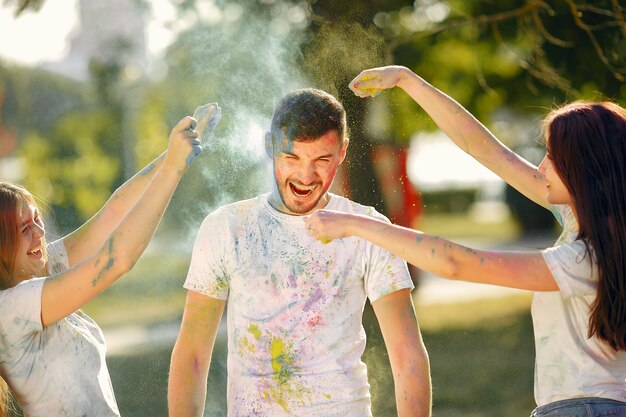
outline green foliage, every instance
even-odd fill
[[[153,160],[167,148],[169,132],[173,126],[168,126],[166,122],[167,108],[167,104],[164,96],[154,88],[149,88],[145,94],[145,98],[134,122],[133,131],[133,136],[135,140],[134,152],[137,168],[145,166]]]
[[[90,97],[88,88],[80,83],[73,81],[59,75],[36,69],[22,68],[0,62],[0,84],[5,95],[5,101],[2,110],[2,120],[3,124],[15,127],[19,132],[23,132],[32,130],[43,131],[50,129],[65,113],[85,107]]]
[[[55,127],[44,136],[34,132],[26,136],[20,146],[19,152],[24,158],[26,175],[25,182],[26,187],[51,206],[55,215],[55,221],[61,230],[66,231],[78,226],[81,221],[91,216],[102,206],[109,196],[111,188],[119,170],[119,160],[106,154],[102,149],[103,137],[106,137],[109,121],[106,115],[86,112],[71,112],[60,118]]]

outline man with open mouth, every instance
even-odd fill
[[[313,88],[292,91],[278,103],[265,139],[266,152],[273,162],[274,186],[270,193],[221,207],[206,217],[198,233],[185,286],[188,291],[181,329],[172,356],[168,394],[170,416],[200,416],[204,413],[208,371],[218,326],[228,301],[228,371],[227,404],[228,416],[372,416],[367,368],[360,358],[365,348],[365,332],[362,325],[362,315],[367,298],[372,304],[384,337],[393,373],[398,414],[410,416],[429,416],[431,396],[428,358],[419,331],[410,294],[413,287],[405,262],[386,251],[359,238],[338,239],[325,245],[307,235],[304,218],[321,208],[371,216],[389,221],[373,209],[328,192],[338,168],[345,158],[348,145],[345,110],[331,94]]]

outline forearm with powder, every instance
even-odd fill
[[[483,124],[454,99],[436,88],[408,69],[404,68],[400,72],[398,80],[396,85],[403,90],[421,106],[443,132],[461,149],[475,158],[480,162],[488,166],[490,162],[495,160],[492,155],[507,149]]]
[[[406,92],[424,109],[443,132],[460,148],[534,202],[545,207],[549,207],[545,194],[545,179],[535,166],[522,158],[501,142],[476,118],[455,100],[433,86],[406,68],[400,67],[395,84]]]
[[[70,265],[74,265],[90,255],[105,242],[111,232],[122,220],[143,194],[162,165],[167,152],[163,152],[162,154],[119,187],[96,214],[78,229],[63,239],[70,259]]]
[[[480,282],[484,277],[479,272],[490,257],[489,252],[475,250],[438,237],[425,234],[419,231],[388,223],[365,216],[353,216],[345,220],[345,227],[348,234],[364,238],[404,259],[413,265],[445,278],[470,280]]]
[[[156,158],[118,188],[111,196],[100,212],[109,211],[111,218],[116,218],[118,222],[127,214],[130,209],[137,201],[146,189],[162,165],[168,151],[164,151],[161,155]]]
[[[95,287],[103,278],[105,287],[109,285],[111,281],[119,277],[117,273],[110,274],[106,273],[111,266],[116,265],[123,272],[129,271],[139,258],[149,243],[159,223],[183,172],[169,167],[161,167],[152,178],[149,185],[144,192],[141,197],[119,224],[94,260],[96,266],[100,265],[101,269],[96,279],[92,283]]]
[[[64,272],[48,278],[45,282],[42,294],[41,321],[44,327],[64,317],[80,308],[87,302],[110,286],[115,281],[131,269],[146,248],[159,222],[180,179],[182,172],[171,168],[161,167],[155,175],[146,190],[124,219],[95,253]]]

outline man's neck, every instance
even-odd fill
[[[288,215],[297,216],[303,216],[311,214],[316,210],[325,208],[329,202],[331,198],[330,193],[326,192],[322,198],[318,202],[317,206],[310,211],[306,213],[296,213],[290,210],[284,203],[280,195],[275,188],[268,196],[268,203],[276,210],[280,212]]]

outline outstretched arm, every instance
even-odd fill
[[[111,233],[125,217],[143,194],[162,165],[165,159],[167,150],[119,187],[97,213],[79,228],[63,238],[68,255],[70,268],[94,253],[102,246]],[[203,138],[217,123],[221,115],[221,110],[215,102],[198,108],[194,114],[194,118],[197,122],[196,128],[199,138]]]
[[[377,300],[372,303],[388,352],[394,380],[396,404],[398,416],[431,417],[431,399],[432,393],[429,362],[429,358],[421,337],[409,289],[402,289]]]
[[[179,334],[175,345],[172,354],[168,384],[168,403],[169,417],[203,417],[207,388],[207,381],[213,348],[218,328],[224,309],[225,301],[212,298],[192,291],[188,291],[183,317]]]
[[[43,287],[41,319],[44,326],[52,323],[75,311],[108,287],[117,279],[131,269],[148,245],[178,183],[188,166],[190,156],[195,156],[201,149],[196,132],[188,128],[195,122],[189,116],[180,121],[172,131],[169,140],[168,151],[161,166],[154,175],[142,195],[100,248],[93,254],[64,272],[47,279]]]
[[[374,96],[384,90],[398,86],[414,99],[429,115],[441,130],[459,147],[524,195],[541,206],[548,208],[549,204],[546,197],[546,180],[536,167],[516,154],[501,142],[479,121],[454,99],[437,89],[405,67],[399,65],[365,70],[350,82],[350,87],[357,96],[364,97]]]
[[[304,221],[308,224],[308,234],[322,241],[326,241],[349,236],[357,236],[366,239],[404,259],[415,266],[445,278],[488,284],[535,291],[557,291],[558,287],[540,252],[517,252],[476,250],[435,236],[428,235],[422,232],[387,223],[370,217],[325,210],[319,210]]]
[[[70,268],[96,251],[104,242],[111,233],[142,195],[162,165],[166,152],[161,155],[128,180],[115,191],[101,209],[91,218],[80,227],[63,238],[68,255]]]

